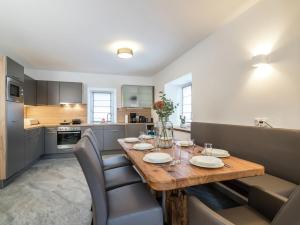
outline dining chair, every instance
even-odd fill
[[[76,145],[74,148],[74,153],[80,164],[91,193],[93,206],[93,220],[92,224],[97,225],[163,225],[162,209],[144,183],[137,183],[125,186],[109,191],[105,191],[105,181],[102,170],[103,169],[97,157],[97,155],[93,148],[92,144],[87,137],[83,137]]]
[[[96,150],[97,148],[97,154],[99,158],[99,160],[101,160],[102,167],[106,170],[120,167],[127,166],[131,165],[131,163],[124,155],[112,156],[106,159],[103,159],[101,153],[101,152],[98,147],[98,142],[96,137],[94,133],[91,128],[87,128],[89,129],[86,129],[82,136],[86,136],[89,138],[93,145]]]
[[[104,170],[103,164],[104,164],[101,156],[98,150],[97,146],[96,139],[91,129],[87,129],[83,136],[84,137],[88,138],[92,145],[93,149],[95,152],[102,168],[103,173],[105,180],[105,184],[106,190],[110,190],[126,185],[135,183],[142,182],[142,180],[138,173],[136,172],[132,166],[123,166]]]
[[[282,202],[278,194],[267,192],[257,187],[251,187],[249,192],[248,205],[240,206],[232,208],[215,211],[208,207],[194,196],[188,196],[189,221],[189,225],[300,225],[300,215],[299,211],[300,205],[300,186],[298,186],[286,203],[282,206]]]

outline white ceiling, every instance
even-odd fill
[[[25,0],[0,0],[0,52],[13,57],[30,68],[83,72],[132,75],[152,75],[162,69],[172,61],[206,37],[221,25],[238,15],[255,4],[259,0]],[[133,59],[127,60],[117,58],[114,51],[117,46],[113,43],[122,41],[129,41],[134,42],[132,47],[135,51]]]

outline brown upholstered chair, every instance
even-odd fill
[[[123,186],[130,184],[141,182],[142,182],[142,180],[138,173],[136,172],[132,166],[122,166],[105,170],[104,169],[104,159],[103,161],[101,155],[97,147],[96,139],[91,129],[87,129],[83,135],[82,137],[86,137],[91,142],[93,149],[94,150],[96,154],[96,158],[98,159],[102,169],[105,180],[105,184],[106,190],[110,190]]]
[[[74,148],[74,153],[80,164],[88,184],[91,193],[93,205],[93,224],[98,225],[163,225],[162,209],[161,208],[144,183],[137,183],[125,186],[109,191],[105,191],[105,180],[103,174],[103,169],[99,161],[96,153],[91,143],[87,137],[83,137]]]
[[[106,159],[102,159],[101,151],[98,148],[98,142],[96,137],[92,129],[88,128],[88,130],[87,128],[82,136],[86,136],[89,138],[93,145],[96,150],[97,148],[97,154],[101,162],[103,169],[106,170],[120,167],[127,166],[131,165],[131,162],[123,155],[113,156]]]
[[[280,196],[274,193],[267,192],[259,188],[255,187],[250,188],[248,205],[215,211],[209,208],[194,196],[189,196],[188,202],[189,216],[189,225],[300,225],[300,215],[299,211],[300,205],[300,186],[298,186],[288,200],[282,207],[282,203],[280,200]]]

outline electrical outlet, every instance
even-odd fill
[[[269,118],[255,118],[254,121],[254,125],[257,127],[268,127],[268,121],[267,123],[268,119]]]

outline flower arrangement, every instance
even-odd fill
[[[156,112],[160,120],[160,121],[164,121],[168,120],[169,116],[173,114],[175,111],[177,107],[177,105],[172,102],[173,101],[167,98],[165,93],[161,92],[159,92],[160,94],[160,100],[154,103],[153,108]]]
[[[153,108],[156,112],[159,118],[159,122],[158,122],[156,127],[157,129],[157,134],[159,142],[158,143],[160,147],[164,148],[168,148],[172,147],[173,142],[173,127],[172,123],[168,120],[170,115],[172,115],[175,111],[177,107],[177,104],[174,104],[171,100],[167,98],[165,93],[161,92],[160,93],[160,100],[154,103]]]

